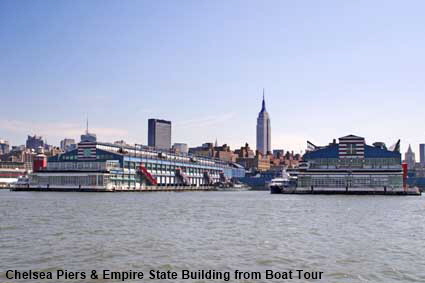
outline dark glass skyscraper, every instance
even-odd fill
[[[170,149],[171,147],[171,121],[162,120],[158,119],[149,119],[148,122],[148,146],[154,147],[158,149]]]
[[[26,143],[26,148],[30,149],[34,149],[35,150],[40,147],[44,147],[44,142],[41,136],[35,136],[37,135],[31,136],[28,135]]]
[[[420,149],[420,160],[419,160],[421,165],[424,166],[425,164],[425,144],[421,144],[419,145]]]

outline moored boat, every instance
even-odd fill
[[[288,174],[284,169],[282,172],[282,176],[280,177],[274,178],[266,185],[269,189],[271,194],[281,194],[288,191],[296,189],[297,184],[296,179],[296,177],[293,177]]]

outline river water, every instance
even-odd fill
[[[261,272],[263,278],[256,280],[241,280],[231,279],[230,282],[425,282],[425,197],[409,196],[330,196],[308,195],[271,195],[267,192],[254,191],[236,192],[193,192],[105,193],[19,192],[0,191],[0,282],[121,282],[117,280],[8,280],[5,276],[5,270],[55,271],[62,268],[71,271],[84,271],[89,275],[91,270],[141,271],[148,275],[149,270],[173,271],[190,270],[213,270],[232,273],[236,270]],[[322,279],[311,281],[295,278],[291,280],[264,279],[266,270],[283,271],[299,270],[323,272]],[[124,282],[221,282],[225,280],[185,280],[179,278],[172,280],[128,280]]]

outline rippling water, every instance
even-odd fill
[[[197,270],[201,269],[257,271],[263,272],[268,269],[283,271],[298,269],[324,271],[323,279],[315,282],[425,282],[425,197],[284,195],[271,195],[267,192],[229,192],[81,193],[16,192],[0,191],[0,281],[6,281],[4,271],[9,269],[53,271],[57,269],[84,271],[109,269],[115,271],[138,270],[146,272],[151,269],[172,270],[178,271],[184,269]],[[263,280],[231,282],[305,282],[302,280]],[[60,282],[54,281],[27,280],[24,282]],[[187,280],[172,280],[166,282],[191,282]],[[193,282],[217,282],[221,281],[194,280]]]

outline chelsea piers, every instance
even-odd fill
[[[332,194],[377,194],[400,195],[420,195],[418,188],[408,188],[406,180],[407,174],[407,167],[401,162],[400,145],[400,140],[391,148],[387,149],[384,143],[380,142],[375,142],[372,146],[365,143],[365,138],[353,135],[349,135],[339,138],[338,144],[335,139],[330,145],[318,147],[308,141],[309,149],[303,157],[303,163],[301,163],[297,171],[297,184],[294,186],[281,186],[271,187],[272,193],[289,193]]]
[[[236,164],[222,161],[213,158],[197,157],[185,154],[172,153],[168,151],[155,149],[145,146],[137,145],[133,146],[112,144],[93,141],[81,141],[77,148],[66,153],[47,158],[41,154],[36,157],[34,163],[34,172],[25,179],[18,182],[13,190],[37,190],[76,191],[133,191],[156,190],[212,190],[222,187],[231,187],[233,178],[244,176],[245,172],[244,168]]]

